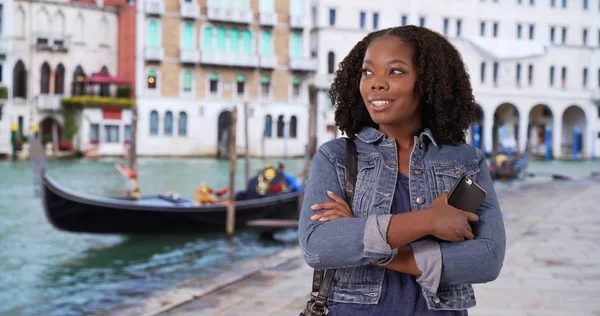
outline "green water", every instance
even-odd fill
[[[45,218],[40,200],[33,197],[32,176],[28,162],[0,161],[0,315],[79,315],[97,313],[191,278],[208,274],[234,262],[274,252],[282,248],[283,244],[260,242],[255,234],[245,231],[238,232],[232,243],[228,244],[220,233],[207,236],[165,236],[143,237],[104,236],[68,233],[55,230]],[[149,194],[174,190],[191,199],[195,188],[204,180],[213,188],[224,188],[228,182],[228,162],[211,159],[172,159],[139,158],[139,176],[143,193]],[[105,159],[93,160],[77,160],[49,161],[49,174],[63,186],[77,191],[100,196],[122,195],[126,182],[113,166],[117,163],[126,163],[121,159]],[[529,168],[529,172],[551,172],[577,177],[587,176],[593,171],[600,171],[600,163],[555,161],[549,163],[534,161]],[[535,177],[523,181],[497,184],[497,191],[507,192],[518,190],[525,183],[552,181],[548,177]],[[287,171],[297,175],[303,166],[303,160],[285,160]],[[243,184],[243,160],[238,165],[237,188]],[[280,237],[293,243],[296,238],[295,233],[289,232]],[[252,170],[257,170],[264,165],[265,161],[252,160]]]
[[[76,234],[58,231],[51,226],[45,217],[40,199],[33,197],[32,174],[28,163],[0,161],[0,315],[80,315],[99,312],[193,277],[201,276],[238,261],[274,252],[283,247],[281,243],[262,243],[253,232],[240,231],[230,244],[225,241],[222,234],[203,236],[163,236],[145,237],[103,236],[87,234]],[[174,190],[192,199],[194,190],[204,179],[213,189],[228,186],[228,162],[211,159],[139,159],[138,166],[140,182],[143,192],[149,194]],[[115,163],[126,163],[120,159],[101,159],[97,160],[84,160],[48,161],[48,173],[63,186],[77,191],[100,196],[111,196],[124,194],[125,180],[114,168]],[[288,171],[294,175],[303,168],[303,160],[284,160]],[[238,166],[237,188],[243,184],[244,164],[241,160]],[[251,170],[257,170],[264,166],[264,161],[251,160]],[[295,242],[294,232],[282,235],[282,239]]]

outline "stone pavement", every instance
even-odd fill
[[[477,306],[469,311],[470,316],[507,316],[600,315],[600,179],[588,179],[583,181],[554,182],[500,195],[500,203],[504,216],[507,233],[507,249],[504,267],[499,278],[492,283],[475,285]],[[195,315],[249,315],[297,316],[304,306],[309,291],[312,271],[304,262],[298,248],[294,246],[275,255],[243,263],[210,278],[198,279],[161,293],[135,306],[126,306],[109,314],[117,315],[143,315],[148,316]]]

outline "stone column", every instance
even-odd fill
[[[494,123],[493,116],[493,112],[490,116],[487,112],[484,116],[483,124],[482,135],[484,150],[485,153],[489,153],[493,152],[494,148],[493,147],[493,127]]]
[[[527,135],[527,131],[529,123],[529,112],[525,113],[525,111],[520,111],[519,114],[519,120],[518,141],[518,146],[517,150],[521,153],[524,153],[528,142]]]
[[[562,110],[557,112],[561,115],[557,115],[553,117],[552,136],[552,153],[553,157],[558,158],[560,158],[562,154],[561,146],[562,144]]]

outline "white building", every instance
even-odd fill
[[[117,33],[118,21],[117,10],[112,7],[102,7],[102,1],[95,3],[72,2],[65,0],[43,1],[9,1],[11,7],[5,9],[4,16],[9,15],[8,23],[13,26],[7,37],[11,39],[7,56],[3,63],[4,77],[9,89],[9,98],[8,117],[3,119],[17,124],[21,135],[28,135],[32,124],[38,125],[41,136],[45,141],[51,138],[56,147],[58,140],[63,140],[64,118],[61,114],[61,98],[85,93],[83,79],[102,70],[115,75],[117,68],[118,38]],[[123,125],[122,120],[106,119],[93,114],[98,111],[85,109],[81,120],[94,124]],[[82,135],[90,130],[79,121],[79,137],[75,140],[89,139],[89,135]],[[121,144],[120,154],[123,152],[123,135],[115,139]],[[110,141],[114,142],[115,138],[112,131],[106,131]],[[0,135],[6,133],[6,126],[0,125]],[[0,136],[0,148],[5,148],[6,144]]]
[[[488,153],[501,146],[499,139],[515,139],[520,151],[524,150],[528,140],[536,154],[544,155],[545,129],[551,134],[551,148],[553,157],[570,157],[574,149],[574,130],[579,129],[581,136],[578,145],[583,156],[589,157],[593,149],[600,154],[599,134],[600,72],[600,0],[418,0],[396,1],[313,0],[315,25],[313,39],[318,58],[318,67],[314,82],[319,91],[318,96],[319,143],[337,136],[333,113],[327,93],[338,65],[354,45],[370,31],[400,25],[412,24],[424,26],[444,34],[460,51],[469,71],[477,102],[480,107],[478,123],[482,131],[480,146]]]
[[[12,68],[10,64],[11,46],[11,37],[13,24],[12,20],[13,0],[2,0],[0,3],[0,85],[6,87],[9,95],[5,98],[0,96],[0,156],[11,153],[11,117],[10,113],[11,101],[9,97],[10,95],[10,84],[12,76]]]

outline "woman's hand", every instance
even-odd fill
[[[447,203],[448,191],[444,191],[434,200],[429,209],[432,214],[432,224],[431,222],[432,235],[440,239],[448,241],[461,241],[467,239],[472,239],[475,237],[472,231],[469,223],[477,222],[479,218],[476,214],[467,212],[454,208]]]
[[[354,217],[352,211],[350,207],[345,200],[337,196],[331,191],[327,191],[327,195],[334,201],[311,205],[311,209],[315,211],[319,211],[325,209],[326,211],[312,216],[310,220],[329,221],[341,218],[350,218]]]

